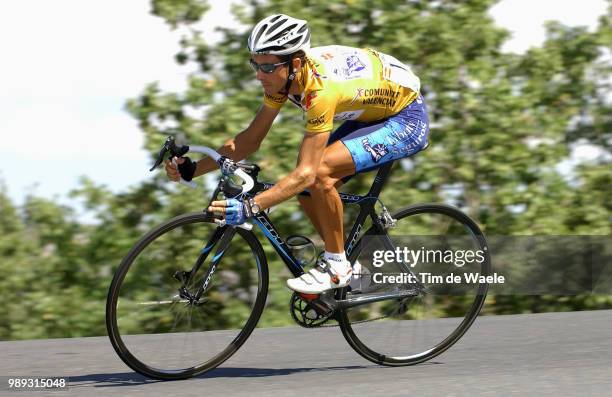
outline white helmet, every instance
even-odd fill
[[[253,29],[248,39],[248,49],[253,54],[289,55],[298,51],[310,48],[310,32],[307,26],[307,21],[293,18],[283,14],[276,14],[265,18],[258,23]]]

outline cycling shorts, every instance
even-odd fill
[[[328,143],[330,145],[339,140],[347,147],[353,159],[357,173],[369,171],[378,168],[388,162],[411,156],[424,149],[428,145],[429,121],[427,108],[424,100],[420,94],[416,99],[396,114],[385,119],[373,122],[362,122],[351,120],[345,122],[331,134]]]

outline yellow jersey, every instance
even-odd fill
[[[396,114],[416,98],[420,90],[420,81],[410,68],[391,56],[369,49],[364,49],[335,45],[312,48],[306,52],[306,58],[297,82],[302,95],[264,94],[264,104],[275,109],[281,108],[288,99],[306,112],[306,132],[327,132],[332,130],[334,121],[356,120],[367,122],[380,120]]]

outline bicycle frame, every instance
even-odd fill
[[[389,162],[380,168],[367,195],[363,196],[345,193],[339,193],[341,199],[344,204],[360,204],[360,211],[345,243],[345,251],[348,258],[359,239],[365,221],[368,216],[372,219],[373,224],[377,231],[384,231],[384,226],[378,218],[374,207],[376,202],[392,168],[393,162]],[[184,282],[183,288],[191,275],[196,273],[214,247],[221,241],[215,253],[210,267],[204,277],[204,282],[200,287],[195,295],[196,301],[201,296],[232,238],[236,229],[227,226],[223,226],[216,229],[209,238],[207,244],[202,250],[196,262],[191,270],[175,277]],[[257,224],[295,278],[305,273],[303,267],[294,256],[285,241],[280,235],[267,213],[263,212],[251,220]],[[252,198],[258,193],[272,188],[275,184],[263,182],[258,184],[256,189],[246,194]],[[213,194],[213,200],[219,194],[219,186]],[[309,191],[303,191],[299,195],[310,195]],[[189,295],[185,290],[185,297]],[[212,220],[213,215],[210,214]]]
[[[239,349],[254,329],[264,309],[270,276],[260,239],[251,232],[252,224],[257,224],[295,277],[305,272],[266,212],[239,226],[230,226],[217,219],[211,211],[181,215],[162,223],[143,236],[130,250],[115,273],[107,296],[106,325],[113,348],[128,366],[138,372],[155,379],[170,380],[183,379],[203,373],[220,365]],[[458,309],[451,312],[456,328],[441,341],[438,332],[432,333],[431,343],[409,343],[420,349],[433,346],[415,354],[411,345],[398,356],[393,342],[391,354],[379,350],[380,344],[371,345],[353,325],[388,318],[400,320],[400,333],[404,333],[403,324],[420,326],[419,322],[404,322],[406,315],[412,320],[424,320],[424,326],[438,326],[430,320],[438,316],[437,299],[424,299],[438,292],[420,283],[416,277],[407,282],[377,282],[374,276],[377,272],[375,262],[365,256],[381,242],[384,249],[393,249],[396,242],[401,243],[402,232],[409,235],[429,225],[429,214],[440,214],[442,219],[432,221],[433,231],[453,237],[457,224],[471,235],[472,244],[483,250],[485,260],[478,265],[480,274],[487,276],[491,273],[490,257],[484,236],[476,223],[459,210],[446,205],[431,203],[407,206],[391,215],[379,198],[393,164],[380,165],[367,195],[339,193],[342,204],[359,204],[360,209],[344,244],[345,251],[355,270],[358,255],[363,269],[355,279],[360,282],[314,294],[291,293],[289,310],[296,323],[309,328],[318,327],[330,319],[336,319],[348,344],[365,358],[375,363],[392,366],[419,364],[445,351],[464,335],[479,313],[486,297],[487,283],[479,283],[477,294],[467,291],[466,300],[460,299]],[[198,338],[207,331],[237,331],[236,323],[220,321],[197,308],[216,310],[227,306],[240,304],[240,322],[246,321],[238,333],[221,352],[206,360],[199,357],[183,366],[170,357],[168,361],[142,352],[143,338],[136,339],[122,335],[170,334],[168,342],[163,343],[165,350],[151,352],[165,355],[178,349],[181,358],[187,358],[192,338]],[[223,176],[210,198],[215,201],[221,192],[227,197],[243,199],[272,188],[274,184],[258,182],[257,175],[260,169],[256,164],[236,163],[207,147],[193,147],[193,151],[208,155],[219,164]],[[175,258],[161,257],[169,265],[159,276],[164,278],[170,268],[179,285],[170,280],[170,288],[159,283],[159,277],[151,279],[130,275],[152,271],[146,265],[152,260],[157,263],[157,245],[142,256],[142,251],[157,241],[166,242],[158,238],[187,238],[185,248],[192,248],[192,225],[207,228],[209,236],[197,231],[195,255],[181,255]],[[238,270],[248,284],[248,297],[231,287],[236,284],[222,276],[208,297],[204,295],[211,286],[212,278],[226,252],[233,252],[238,255],[227,261],[231,270]],[[189,146],[176,147],[172,137],[168,137],[153,168],[160,165],[168,152],[178,158],[189,151]],[[139,288],[135,294],[124,288],[126,279],[155,287],[159,292],[140,294]],[[351,308],[390,300],[364,314],[360,310],[357,317],[351,315]],[[411,273],[410,264],[397,259],[400,268],[390,270]],[[241,315],[244,302],[251,308],[248,318]],[[427,311],[431,305],[433,316],[420,315],[420,305]],[[256,260],[256,266],[245,267],[245,258]],[[444,286],[439,292],[449,296],[455,295]],[[242,186],[232,182],[233,175],[243,181]],[[186,256],[195,259],[195,263],[185,263]],[[122,301],[128,302],[121,312],[118,307]],[[419,214],[427,214],[422,218],[405,219]],[[181,184],[194,187],[192,183],[180,179]],[[373,221],[363,231],[368,216]],[[143,325],[142,332],[134,332],[137,325]],[[160,341],[157,335],[147,345]],[[212,254],[212,260],[204,266],[207,257]],[[168,315],[173,316],[175,321],[167,322]],[[134,264],[136,269],[126,276]],[[373,245],[367,238],[374,236]],[[463,308],[467,310],[464,316],[460,315]],[[310,195],[307,190],[299,195]],[[168,234],[177,229],[179,234]],[[376,209],[376,200],[382,205]],[[374,327],[375,337],[380,333]],[[241,244],[233,238],[239,236]],[[161,312],[168,307],[169,313]]]
[[[380,167],[367,195],[363,196],[345,193],[339,193],[342,202],[346,204],[360,204],[360,211],[345,243],[345,251],[348,258],[359,240],[364,223],[368,216],[372,219],[373,227],[375,232],[385,236],[385,227],[375,211],[375,204],[389,175],[393,161]],[[226,225],[216,229],[201,252],[194,266],[190,272],[183,273],[181,280],[189,279],[191,274],[195,274],[217,243],[221,240],[211,264],[204,276],[202,284],[195,295],[191,295],[186,291],[184,282],[181,291],[186,299],[190,299],[197,302],[205,290],[208,284],[233,236],[236,232],[235,228]],[[292,274],[297,278],[304,273],[304,268],[294,256],[285,241],[280,235],[267,213],[263,212],[251,220],[258,225]],[[382,293],[362,298],[352,299],[348,301],[339,301],[339,306],[349,307],[398,297],[397,293]],[[257,193],[273,188],[274,184],[258,182],[254,190],[245,195],[253,198]],[[388,236],[383,240],[387,248],[393,250],[394,246]],[[405,271],[412,273],[408,266],[401,264]],[[299,195],[310,195],[308,191],[303,191]],[[219,192],[219,188],[213,194],[213,200]],[[409,294],[405,296],[413,296]]]
[[[384,228],[377,215],[374,206],[387,179],[391,169],[393,161],[382,166],[379,170],[367,195],[363,196],[359,195],[344,193],[339,193],[341,199],[344,204],[358,204],[360,207],[360,211],[345,243],[345,251],[348,258],[359,238],[364,224],[368,216],[372,219],[374,225],[383,232]],[[264,212],[251,219],[259,227],[294,276],[298,277],[304,273],[303,267],[293,255],[290,249],[278,232],[268,215]],[[262,183],[263,189],[247,194],[253,197],[255,194],[272,188],[275,184],[267,183]],[[304,196],[311,196],[307,190],[298,194]]]

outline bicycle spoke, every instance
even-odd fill
[[[253,235],[244,231],[215,242],[209,242],[203,247],[201,236],[221,236],[214,231],[219,229],[203,214],[190,214],[169,222],[169,226],[161,225],[158,232],[153,233],[137,245],[138,249],[126,257],[119,270],[121,277],[116,276],[109,294],[110,308],[109,334],[116,350],[122,359],[134,369],[148,376],[163,379],[177,379],[213,368],[229,357],[251,332],[263,310],[267,288],[267,269],[261,248]],[[257,286],[254,299],[241,299],[242,288],[250,291],[251,286]],[[227,284],[222,272],[230,273],[235,283]],[[209,285],[203,290],[204,282],[211,273]],[[217,266],[216,272],[211,272],[213,260]],[[216,246],[215,255],[207,255]],[[231,310],[232,316],[227,316],[226,310]],[[202,295],[197,300],[198,290]],[[234,243],[232,238],[241,240]]]
[[[468,284],[463,282],[456,285],[445,283],[448,275],[474,271],[483,274],[490,272],[490,263],[486,262],[472,267],[465,264],[458,266],[453,262],[432,268],[429,279],[417,276],[417,281],[425,287],[417,296],[381,301],[348,309],[341,314],[341,324],[348,342],[363,356],[376,362],[382,361],[394,365],[403,365],[421,362],[445,350],[463,334],[478,313],[484,299],[481,286]],[[366,253],[365,257],[354,254],[371,275],[372,281],[376,272],[389,276],[405,273],[413,274],[424,264],[418,263],[411,264],[398,260],[387,270],[371,267],[372,250],[378,247],[390,251],[406,246],[421,247],[420,241],[426,241],[442,252],[481,248],[482,240],[475,237],[479,232],[476,226],[465,222],[466,217],[455,210],[445,206],[427,205],[427,210],[405,210],[404,215],[398,216],[396,227],[388,229],[384,235],[372,236],[372,244],[358,244],[359,249]],[[394,285],[382,285],[377,288],[390,288]],[[409,236],[422,236],[420,240]],[[410,283],[403,283],[406,287],[410,288]]]

